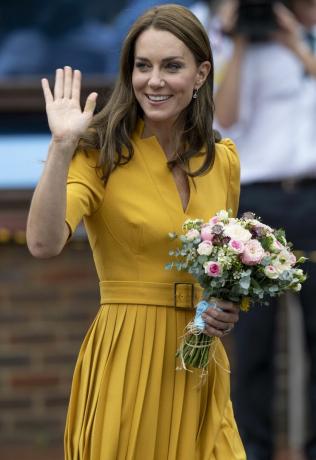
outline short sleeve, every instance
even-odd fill
[[[66,220],[72,234],[81,220],[85,216],[90,216],[95,213],[102,203],[104,191],[104,185],[100,176],[100,171],[96,168],[98,153],[93,151],[91,152],[78,151],[74,156],[70,165],[67,181],[67,197]]]
[[[225,146],[228,158],[229,168],[229,177],[227,195],[227,201],[226,208],[232,210],[233,216],[237,216],[238,208],[239,204],[240,188],[240,163],[238,153],[236,147],[234,143],[231,139],[226,138],[221,140],[221,144]]]

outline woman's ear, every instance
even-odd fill
[[[203,61],[199,66],[197,71],[196,82],[196,89],[198,89],[203,85],[207,78],[211,70],[211,63],[208,61]]]

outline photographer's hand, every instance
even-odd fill
[[[316,77],[316,56],[312,54],[311,50],[308,47],[303,38],[302,29],[301,25],[292,12],[281,3],[277,3],[274,8],[274,9],[280,30],[273,34],[273,38],[281,43],[288,48],[300,59],[308,73]]]
[[[231,58],[227,65],[223,79],[215,95],[215,115],[218,122],[222,128],[227,129],[229,128],[239,121],[240,113],[240,93],[242,73],[242,64],[244,59],[244,55],[247,48],[247,41],[245,37],[239,35],[234,37],[234,50]]]
[[[219,5],[217,13],[219,19],[221,24],[222,31],[229,34],[232,33],[235,28],[238,15],[238,0],[230,0],[226,1]]]

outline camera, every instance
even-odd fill
[[[272,33],[278,29],[277,21],[274,12],[274,5],[277,0],[239,0],[237,12],[238,15],[234,33],[246,36],[251,41],[265,41],[269,39]],[[287,2],[283,1],[287,6]]]

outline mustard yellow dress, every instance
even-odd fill
[[[98,154],[80,152],[75,155],[70,168],[67,189],[67,222],[73,232],[83,217],[100,282],[100,309],[83,342],[74,373],[65,432],[65,460],[245,460],[245,455],[235,422],[230,399],[230,384],[229,365],[222,343],[218,340],[214,358],[210,363],[207,382],[200,386],[200,371],[190,372],[176,369],[178,364],[175,353],[185,327],[195,314],[190,305],[197,299],[191,298],[192,280],[187,273],[165,270],[172,244],[168,232],[180,232],[182,224],[188,217],[208,219],[220,209],[231,208],[236,212],[239,194],[239,163],[233,142],[226,139],[217,144],[214,167],[206,175],[195,178],[195,186],[190,180],[190,200],[184,212],[173,176],[166,164],[166,157],[155,137],[142,138],[143,124],[140,120],[132,139],[135,151],[133,159],[127,164],[114,170],[105,188],[94,169]],[[191,160],[191,167],[194,171],[203,160],[202,154]]]

